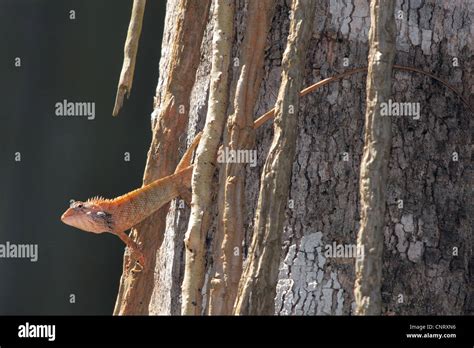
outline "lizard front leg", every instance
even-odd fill
[[[145,268],[145,259],[144,255],[136,243],[124,232],[119,232],[117,233],[116,233],[119,237],[132,251],[132,255],[135,255],[137,260],[138,260],[140,265],[144,270]]]

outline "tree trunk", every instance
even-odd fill
[[[199,62],[199,49],[208,15],[210,0],[202,1],[198,4],[192,0],[181,0],[176,3],[174,8],[169,6],[168,10],[175,15],[172,45],[169,56],[170,60],[167,65],[165,75],[166,80],[158,90],[155,99],[155,109],[153,113],[157,115],[152,121],[152,140],[147,159],[143,181],[144,185],[171,174],[175,171],[179,159],[178,152],[180,141],[180,136],[184,134],[188,120],[191,92],[194,85],[194,79]],[[160,266],[156,256],[163,241],[165,222],[169,204],[168,203],[132,229],[130,235],[138,245],[142,248],[146,263],[141,272],[131,270],[132,261],[127,253],[124,257],[124,267],[114,313],[118,315],[143,314],[149,314],[152,295],[156,288],[160,286],[160,282],[155,283],[155,266]]]
[[[470,112],[453,92],[428,77],[404,71],[394,71],[392,82],[392,101],[420,103],[420,117],[391,117],[392,133],[392,148],[388,169],[382,277],[382,314],[472,314],[474,302],[470,289],[472,281],[472,221],[470,212],[469,168],[471,156]],[[290,190],[290,201],[286,210],[279,277],[276,293],[275,314],[353,314],[355,270],[349,247],[355,246],[360,217],[358,190],[363,141],[366,75],[356,74],[302,98],[297,128],[297,145]],[[474,34],[469,23],[474,20],[474,7],[468,2],[432,1],[397,2],[395,10],[397,33],[395,64],[416,67],[433,73],[459,89],[472,104]],[[304,86],[355,67],[367,66],[369,17],[369,3],[362,0],[318,2],[308,54]],[[166,232],[157,260],[158,274],[150,305],[150,313],[180,314],[180,286],[183,278],[184,236],[189,216],[188,209],[178,201],[172,203],[166,221]],[[273,108],[280,83],[282,57],[289,29],[289,10],[287,1],[277,0],[265,56],[264,79],[259,91],[253,118]],[[270,122],[256,132],[257,167],[246,167],[244,206],[245,252],[251,239],[263,164],[272,139],[273,127]],[[201,58],[191,99],[188,140],[203,128],[207,107],[212,37],[212,25],[208,24],[201,48]],[[248,4],[237,0],[234,26],[236,33],[232,59],[239,56]],[[212,239],[215,233],[217,212],[215,204],[211,211],[211,226],[208,236],[206,259],[206,281],[202,292],[207,293],[209,278],[213,275]],[[163,84],[171,36],[165,31],[158,86]],[[167,30],[172,31],[173,19],[171,11],[167,16]],[[233,66],[233,79],[237,78],[238,67]],[[168,6],[172,7],[176,0],[170,0]],[[208,302],[205,294],[202,306]]]
[[[311,36],[314,17],[315,3],[311,0],[293,0],[289,35],[282,63],[283,68],[280,87],[275,109],[273,141],[266,160],[261,177],[261,184],[257,208],[255,215],[255,226],[248,261],[239,285],[239,290],[234,309],[234,314],[245,315],[270,315],[274,313],[275,304],[274,300],[278,275],[285,209],[288,201],[288,196],[296,145],[296,133],[300,101],[300,95],[305,69],[307,46]]]
[[[215,171],[217,151],[220,143],[227,115],[227,102],[229,94],[229,86],[228,81],[233,32],[234,6],[233,0],[214,0],[213,5],[213,36],[212,65],[209,96],[208,103],[209,107],[201,141],[197,149],[196,159],[192,179],[192,197],[191,214],[185,239],[186,253],[186,262],[185,273],[182,288],[182,314],[200,314],[202,310],[202,296],[201,291],[205,277],[205,239],[208,231],[211,211],[213,186],[213,176]]]
[[[221,153],[221,162],[219,178],[219,188],[217,204],[219,213],[212,256],[214,260],[214,266],[211,272],[212,278],[211,285],[223,283],[222,287],[212,289],[213,295],[209,299],[211,314],[231,314],[237,293],[242,271],[242,245],[245,237],[244,220],[245,205],[243,200],[245,184],[245,168],[248,164],[243,163],[236,158],[237,161],[230,161]],[[233,82],[233,101],[232,108],[223,137],[223,153],[229,151],[250,153],[255,143],[255,135],[253,115],[258,92],[263,78],[263,68],[266,40],[270,28],[273,11],[273,0],[250,1],[247,10],[244,38],[241,45],[238,58],[234,60],[234,66],[238,67],[238,73]],[[221,308],[213,304],[217,302],[222,302]]]
[[[392,70],[395,53],[395,25],[394,10],[395,0],[372,0],[370,4],[370,12],[371,24],[369,32],[369,50],[366,93],[367,93],[365,120],[364,144],[359,183],[361,214],[361,220],[357,240],[356,274],[355,287],[356,313],[363,315],[381,315],[381,296],[383,237],[385,223],[387,170],[391,147],[391,116],[382,114],[382,107],[391,97]]]

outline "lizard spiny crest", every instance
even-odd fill
[[[107,199],[103,198],[105,197],[100,196],[96,196],[91,198],[90,198],[85,202],[91,203],[95,203],[101,201],[99,202],[109,201],[111,200]]]

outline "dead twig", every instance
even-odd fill
[[[129,97],[132,87],[137,53],[139,40],[141,34],[143,18],[146,2],[146,0],[134,0],[133,4],[132,13],[130,21],[126,40],[124,50],[124,60],[118,85],[115,103],[112,115],[116,117],[122,107],[125,95]]]

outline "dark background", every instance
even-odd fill
[[[38,244],[39,260],[35,263],[27,259],[0,259],[0,314],[112,314],[121,273],[124,244],[116,237],[110,234],[97,235],[84,232],[61,223],[60,216],[68,206],[70,199],[83,200],[96,195],[112,198],[140,186],[148,148],[151,137],[150,117],[156,84],[166,3],[162,1],[149,1],[146,8],[132,92],[121,113],[114,119],[111,114],[123,58],[123,51],[133,0],[0,0],[0,115],[1,119],[0,130],[0,243]],[[86,117],[56,117],[55,103],[64,100],[96,103],[96,118],[88,121]],[[14,64],[15,57],[21,57],[22,67],[16,68]],[[131,152],[131,162],[124,162],[124,152]],[[70,20],[68,14],[71,9],[76,11],[76,20]],[[21,151],[21,162],[14,162],[14,154]],[[76,294],[76,304],[69,303],[69,294]]]

